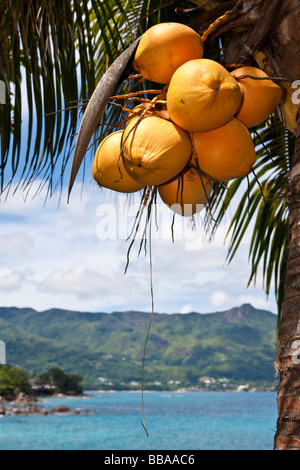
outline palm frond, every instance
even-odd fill
[[[0,145],[1,155],[0,194],[14,182],[18,182],[17,187],[26,188],[38,177],[47,185],[49,196],[57,182],[63,184],[65,173],[72,155],[81,116],[102,77],[116,59],[144,31],[152,25],[163,21],[192,22],[195,9],[190,1],[160,0],[92,0],[88,2],[81,0],[0,0],[0,80],[6,84],[6,104],[0,104]],[[253,174],[247,179],[236,180],[224,186],[215,184],[210,205],[217,226],[207,225],[212,237],[218,225],[232,208],[232,201],[240,198],[231,220],[227,236],[229,240],[228,263],[233,259],[246,233],[251,233],[249,256],[251,267],[249,283],[257,281],[258,273],[262,270],[264,286],[268,295],[273,281],[279,306],[282,300],[285,253],[287,238],[287,194],[290,159],[293,154],[294,138],[282,125],[275,114],[269,122],[253,131],[258,157]],[[107,105],[94,136],[95,140],[103,138],[125,116],[117,106]],[[222,62],[222,39],[217,39],[207,44],[209,56]],[[199,11],[215,7],[219,2],[200,2],[195,14],[200,22]],[[119,84],[116,94],[126,92],[134,84],[126,81]],[[147,81],[143,86],[149,88]]]
[[[5,82],[6,90],[6,105],[0,104],[0,137],[1,159],[0,194],[15,181],[18,187],[26,189],[36,177],[49,184],[49,195],[58,181],[63,185],[64,174],[72,154],[81,116],[98,83],[109,67],[124,50],[150,26],[162,21],[187,22],[187,17],[185,13],[178,14],[175,8],[191,4],[187,1],[163,0],[92,0],[88,2],[81,0],[0,0],[0,80]],[[95,140],[103,138],[107,132],[108,126],[122,118],[122,111],[110,105],[103,115],[95,136]],[[129,85],[125,83],[117,92],[123,93]]]
[[[251,268],[248,285],[256,282],[259,273],[262,272],[263,284],[267,296],[269,294],[273,282],[279,311],[283,300],[284,271],[285,267],[285,252],[287,241],[288,219],[288,195],[289,173],[291,166],[291,155],[293,155],[294,137],[290,132],[283,127],[278,117],[274,113],[269,122],[253,131],[253,136],[257,153],[257,161],[253,169],[253,174],[249,176],[245,186],[245,178],[232,181],[225,186],[216,185],[214,189],[210,204],[213,212],[216,225],[208,225],[211,237],[232,206],[232,202],[240,198],[234,211],[226,237],[229,241],[227,260],[229,264],[236,254],[247,232],[251,234],[249,257]]]
[[[140,2],[113,0],[107,1],[55,0],[0,0],[0,80],[5,82],[6,90],[6,104],[0,104],[0,136],[1,160],[0,193],[17,179],[19,187],[26,188],[37,176],[49,182],[50,192],[56,178],[61,179],[72,151],[79,121],[78,106],[82,105],[82,111],[94,91],[97,83],[113,61],[135,38],[141,23],[141,17],[145,1]]]

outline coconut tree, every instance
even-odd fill
[[[211,0],[178,1],[170,0],[108,0],[75,1],[58,0],[0,0],[0,79],[6,87],[5,105],[0,101],[1,177],[1,192],[10,189],[16,180],[18,187],[25,189],[36,178],[48,185],[49,196],[57,181],[62,185],[68,163],[73,155],[69,186],[70,192],[91,141],[96,138],[104,137],[122,115],[121,109],[110,104],[112,94],[129,91],[127,77],[132,73],[132,59],[141,34],[153,24],[166,21],[175,21],[188,24],[205,37],[206,52],[224,64],[241,64],[258,66],[283,88],[284,98],[280,107],[264,124],[250,130],[256,145],[258,158],[252,174],[246,179],[238,179],[226,185],[215,184],[207,215],[207,230],[213,235],[236,194],[241,194],[241,201],[231,221],[228,260],[233,258],[246,231],[253,230],[249,254],[251,265],[250,282],[254,282],[258,272],[262,272],[267,294],[274,283],[279,309],[279,327],[276,366],[279,375],[278,398],[278,421],[274,449],[300,449],[300,398],[298,390],[299,289],[300,283],[298,263],[299,253],[298,221],[300,217],[298,199],[300,179],[300,128],[298,124],[298,100],[297,86],[300,75],[299,44],[300,0],[226,0],[222,2]],[[25,131],[22,126],[22,106],[25,102],[28,109],[28,127]],[[80,127],[79,111],[84,112]]]
[[[258,139],[267,144],[265,156],[263,149],[256,166],[257,178],[261,183],[260,188],[254,189],[254,179],[249,186],[232,220],[229,259],[233,257],[252,216],[256,217],[250,249],[252,268],[250,281],[256,276],[258,265],[262,263],[267,293],[273,274],[279,309],[279,332],[276,367],[280,376],[278,391],[278,410],[279,414],[275,439],[275,449],[300,449],[299,430],[299,405],[298,382],[299,362],[297,358],[299,311],[297,306],[299,286],[298,278],[299,248],[297,232],[298,221],[299,173],[300,129],[298,123],[298,111],[291,99],[293,91],[292,85],[300,75],[299,46],[295,44],[300,17],[300,2],[280,1],[247,1],[231,2],[233,8],[225,21],[218,30],[212,33],[218,37],[225,34],[225,62],[230,63],[256,63],[271,76],[280,78],[286,97],[280,110],[283,127],[271,121],[270,127],[257,132]],[[215,195],[214,202],[217,206],[218,220],[222,218],[230,197],[237,191],[240,181],[236,181],[230,185],[222,203],[219,194]],[[223,14],[227,2],[223,2],[216,14]],[[215,17],[211,18],[212,10],[207,15],[210,23]],[[196,22],[200,28],[201,17]],[[268,132],[275,132],[271,138]],[[247,207],[248,215],[242,209]]]
[[[135,40],[139,26],[136,17],[140,18],[142,7],[139,2],[104,1],[61,0],[57,1],[33,0],[0,0],[0,83],[5,85],[6,97],[0,100],[0,121],[1,165],[0,184],[1,192],[10,187],[13,181],[18,188],[26,189],[34,178],[38,178],[48,185],[48,194],[51,194],[54,185],[62,181],[71,152],[78,125],[78,111],[84,110],[86,102],[92,94],[99,79],[108,66],[118,57],[119,53]],[[25,111],[28,116],[26,128],[21,122]]]

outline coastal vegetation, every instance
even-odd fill
[[[5,397],[11,396],[13,397],[20,393],[32,394],[33,392],[29,382],[29,375],[22,368],[18,367],[14,367],[9,364],[0,366],[0,396]]]
[[[40,383],[55,384],[63,392],[71,376],[79,374],[83,379],[81,384],[84,389],[96,389],[139,390],[141,385],[142,354],[145,341],[145,333],[149,320],[150,314],[145,312],[115,312],[111,314],[81,312],[53,309],[48,311],[40,312],[30,309],[0,308],[0,330],[7,347],[7,360],[14,365],[19,365],[33,377],[42,376]],[[241,385],[249,385],[248,389],[275,389],[276,383],[273,367],[275,356],[275,343],[277,316],[269,312],[258,310],[249,305],[244,305],[238,308],[212,314],[155,314],[148,346],[148,351],[145,367],[144,385],[146,389],[159,390],[193,389],[218,390],[235,390]],[[65,375],[56,369],[63,369],[68,375],[68,379],[65,383]],[[44,374],[46,368],[53,372]]]
[[[54,393],[71,394],[80,394],[84,391],[81,385],[82,377],[72,374],[67,374],[61,369],[57,367],[53,368],[48,371],[38,375],[33,373],[32,378],[30,378],[30,374],[20,367],[13,366],[9,364],[0,366],[0,397],[4,398],[4,400],[12,400],[19,396],[19,394],[32,396],[37,395],[53,395]]]

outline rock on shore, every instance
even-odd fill
[[[33,403],[38,402],[38,399],[35,397],[21,393],[13,400],[2,400],[2,403],[7,403],[7,405],[0,406],[0,416],[25,415],[30,415],[34,414],[43,415],[60,414],[69,415],[90,414],[90,410],[85,410],[77,409],[73,410],[65,406],[59,405],[50,410],[47,410]]]

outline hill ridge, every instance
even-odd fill
[[[19,365],[30,373],[41,372],[55,366],[62,367],[67,373],[78,373],[84,377],[84,386],[92,388],[136,388],[141,378],[141,360],[151,312],[128,311],[107,313],[103,312],[79,312],[56,308],[38,312],[32,308],[0,307],[0,339],[6,343],[7,361],[13,365]],[[192,312],[185,314],[155,313],[147,349],[146,386],[150,388],[167,388],[176,382],[176,387],[198,387],[202,377],[211,377],[217,380],[226,378],[230,383],[248,382],[254,386],[271,386],[274,382],[274,369],[271,362],[275,356],[275,339],[277,319],[276,315],[269,311],[256,309],[251,304],[244,304],[239,307],[213,313],[204,313]]]

